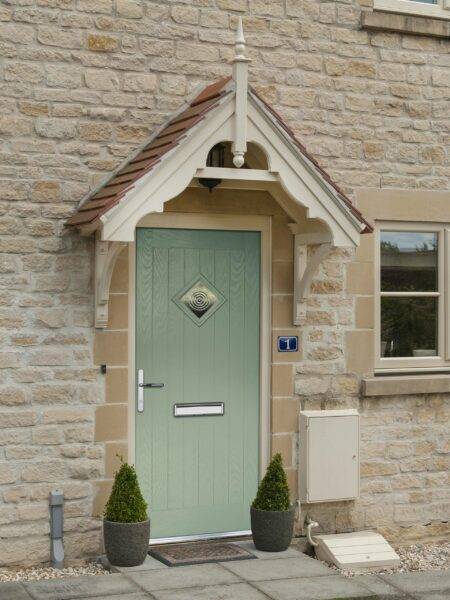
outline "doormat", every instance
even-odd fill
[[[169,544],[151,547],[149,551],[149,555],[171,567],[176,566],[182,566],[208,563],[252,559],[257,557],[235,544],[212,542],[196,542],[192,543]]]

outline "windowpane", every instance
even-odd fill
[[[434,297],[385,297],[381,297],[381,357],[421,357],[437,355],[437,322],[438,299]]]
[[[422,291],[438,291],[437,272],[437,253],[438,237],[436,233],[420,232],[389,232],[385,231],[380,233],[381,275],[381,291]]]

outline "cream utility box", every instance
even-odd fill
[[[343,410],[301,411],[299,429],[300,433],[299,482],[299,495],[302,502],[308,503],[350,500],[359,497],[359,413],[354,409]]]

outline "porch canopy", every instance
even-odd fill
[[[295,235],[294,325],[301,323],[312,277],[318,265],[333,247],[353,247],[359,245],[359,235],[373,229],[348,198],[308,152],[281,118],[248,84],[248,60],[245,56],[245,45],[241,19],[238,25],[232,76],[218,81],[195,93],[141,148],[125,161],[112,176],[83,201],[66,224],[86,235],[96,232],[96,318],[96,327],[107,327],[109,285],[115,261],[125,243],[134,241],[136,227],[142,218],[150,213],[163,212],[165,202],[177,196],[188,187],[198,185],[198,179],[221,179],[221,186],[230,189],[255,189],[268,191],[292,219],[291,229]],[[207,158],[212,148],[222,142],[231,143],[232,167],[207,167]],[[318,243],[315,253],[308,260],[306,247]]]

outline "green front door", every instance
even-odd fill
[[[163,388],[143,388],[143,402],[136,404],[136,466],[144,495],[149,504],[152,538],[161,538],[249,530],[249,507],[257,489],[259,454],[259,365],[260,233],[250,232],[139,228],[137,232],[136,299],[136,374],[146,383],[165,383]]]

